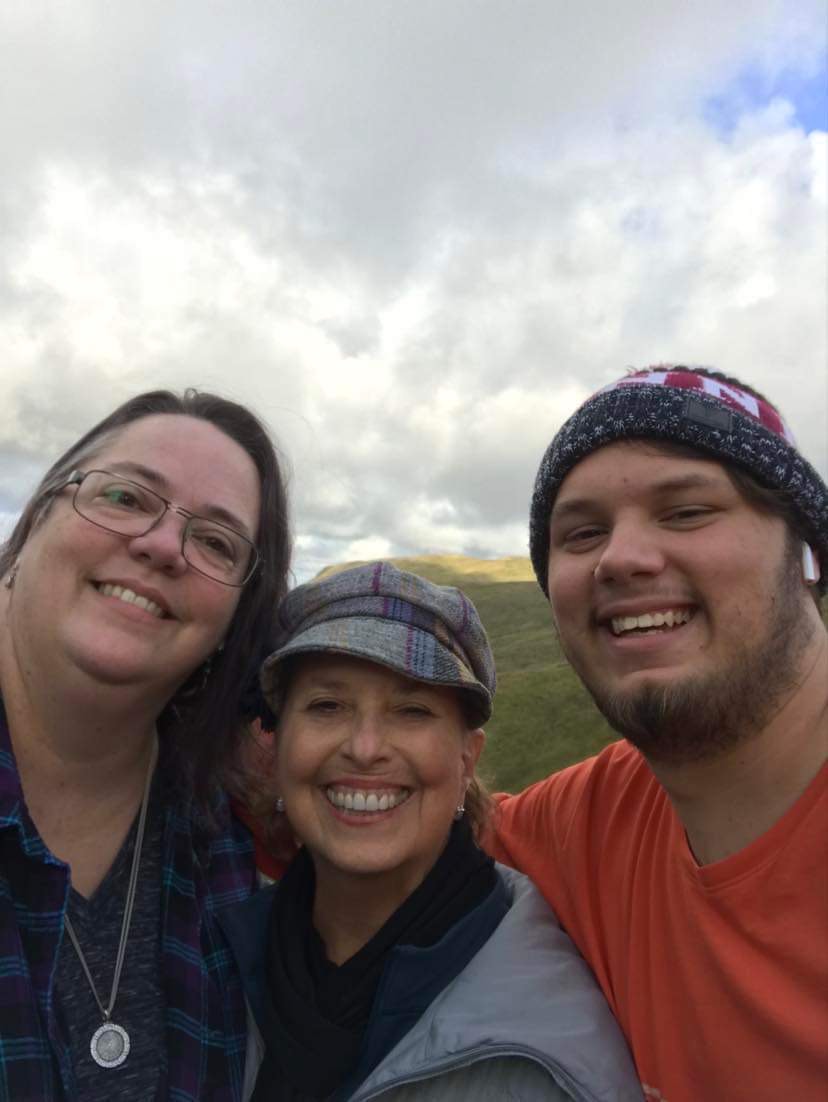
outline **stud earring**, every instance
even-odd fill
[[[454,821],[460,821],[465,813],[465,806],[461,804],[457,806],[453,816]]]
[[[7,576],[4,582],[5,588],[11,590],[14,586],[19,567],[19,559],[16,557],[10,568]]]
[[[275,811],[280,814],[285,812],[285,804],[283,798],[280,796],[276,798],[275,805]]]

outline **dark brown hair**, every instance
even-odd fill
[[[160,715],[157,725],[164,749],[174,765],[175,780],[192,793],[207,814],[213,793],[224,785],[242,736],[241,697],[252,671],[272,642],[276,607],[286,592],[290,553],[290,540],[286,492],[279,459],[267,430],[250,409],[211,393],[188,389],[181,394],[159,389],[129,399],[86,433],[51,466],[32,495],[0,554],[0,577],[6,574],[25,544],[34,526],[47,515],[54,499],[73,470],[96,456],[124,427],[149,415],[184,415],[209,422],[244,449],[256,466],[260,483],[260,505],[257,544],[261,560],[252,578],[246,583],[220,653],[214,656],[206,679],[201,666]]]

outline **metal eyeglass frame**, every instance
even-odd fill
[[[87,522],[106,531],[129,538],[139,538],[149,533],[160,523],[168,511],[173,511],[186,519],[181,538],[181,553],[190,568],[210,580],[222,585],[234,588],[242,588],[253,576],[261,560],[257,547],[249,538],[230,526],[193,513],[177,504],[165,498],[156,491],[136,481],[107,470],[97,468],[86,471],[74,470],[60,488],[75,486],[72,502],[74,510]],[[90,474],[104,474],[128,485],[132,485],[155,498],[164,505],[164,509],[143,532],[131,534],[108,526],[92,519],[78,508],[77,499],[81,484]],[[218,578],[192,563],[187,554],[186,547],[191,525],[195,521],[206,521],[228,531],[249,545],[251,552],[251,561],[242,582],[231,582]]]

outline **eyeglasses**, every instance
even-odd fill
[[[72,506],[80,516],[100,528],[135,539],[150,532],[170,509],[187,519],[182,534],[181,553],[190,567],[212,580],[228,586],[241,587],[251,578],[259,563],[259,554],[253,542],[234,529],[219,522],[191,513],[143,485],[104,470],[75,471],[67,479],[65,486],[76,485]]]

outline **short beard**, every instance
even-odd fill
[[[601,692],[600,688],[586,685],[601,712],[613,728],[635,745],[649,759],[674,766],[716,758],[759,733],[797,682],[799,660],[813,634],[813,625],[803,611],[799,569],[799,544],[791,540],[780,573],[766,635],[754,643],[747,640],[725,668],[706,675],[666,685],[645,685],[634,693]]]

